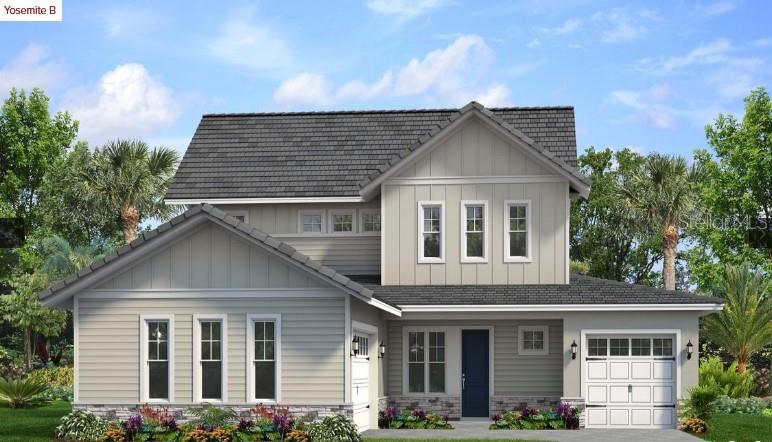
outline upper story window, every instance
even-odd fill
[[[418,202],[418,209],[419,221],[418,230],[419,234],[418,263],[440,263],[444,262],[444,203],[437,201]]]
[[[381,230],[381,215],[379,209],[361,209],[360,212],[360,227],[362,233],[379,233]]]
[[[230,210],[229,215],[241,222],[248,223],[248,215],[247,211],[231,211]]]
[[[461,208],[462,231],[461,246],[462,251],[461,262],[487,262],[487,201],[461,201]]]
[[[331,233],[350,233],[354,232],[354,210],[330,210],[330,217]]]
[[[299,224],[299,232],[306,234],[318,233],[320,234],[325,232],[325,220],[324,211],[318,210],[302,210],[298,212]]]
[[[526,262],[530,261],[530,201],[505,201],[504,208],[505,212],[504,233],[505,242],[504,247],[504,252],[505,262]]]

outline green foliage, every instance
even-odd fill
[[[681,408],[681,416],[685,418],[697,418],[705,421],[709,420],[715,411],[715,404],[719,394],[715,388],[699,385],[689,389],[689,397],[683,400],[683,404]]]
[[[722,414],[741,414],[762,415],[767,410],[772,411],[772,401],[762,399],[753,397],[743,398],[733,398],[726,396],[720,396],[716,402],[716,412]]]
[[[97,204],[107,209],[120,218],[124,243],[129,244],[136,236],[137,226],[141,219],[152,218],[165,218],[172,214],[173,209],[163,203],[163,199],[179,159],[176,151],[163,147],[157,147],[151,150],[146,143],[138,140],[119,140],[107,144],[101,149],[95,150],[88,164],[81,173],[84,194],[88,195]]]
[[[109,422],[98,417],[92,413],[84,410],[79,410],[62,417],[60,425],[56,427],[55,434],[61,439],[67,439],[89,441],[99,441],[110,425]]]
[[[11,379],[18,379],[24,376],[25,372],[23,365],[23,355],[16,351],[0,346],[0,378]]]
[[[588,269],[579,272],[602,278],[621,281],[642,282],[651,282],[652,266],[661,258],[660,243],[655,235],[634,221],[619,194],[620,190],[642,166],[644,157],[628,149],[614,152],[610,149],[600,150],[591,147],[578,158],[578,164],[582,172],[592,180],[592,188],[588,199],[577,199],[571,202],[570,239],[570,256],[573,261],[582,262]]]
[[[29,408],[43,405],[47,402],[43,395],[47,389],[47,385],[37,380],[30,380],[26,379],[9,381],[5,379],[0,379],[0,399],[8,402],[10,408]]]
[[[353,442],[358,442],[362,440],[354,423],[345,417],[340,415],[326,417],[323,421],[310,424],[307,427],[307,433],[311,440],[315,442],[336,442],[340,441]]]
[[[699,371],[699,385],[716,389],[718,392],[731,398],[747,398],[753,386],[754,377],[751,371],[746,371],[742,373],[737,371],[737,362],[733,362],[725,371],[724,365],[721,359],[717,357],[712,357],[708,359],[700,362]]]
[[[722,311],[712,314],[704,319],[704,332],[709,339],[723,347],[738,361],[738,371],[744,372],[750,356],[772,341],[772,294],[768,277],[761,272],[745,266],[725,266],[721,281],[714,291],[714,295],[723,298],[725,303]]]
[[[224,427],[233,423],[237,416],[236,412],[232,408],[224,407],[215,407],[205,403],[202,408],[189,408],[188,410],[195,418],[190,423],[195,426],[202,426],[209,429],[219,427]]]
[[[700,185],[700,205],[705,208],[707,217],[692,226],[690,233],[696,240],[687,257],[692,278],[701,290],[708,291],[720,282],[723,274],[723,265],[748,263],[763,269],[768,273],[772,272],[772,235],[761,236],[762,230],[752,228],[755,220],[761,215],[772,221],[772,159],[772,100],[764,87],[753,90],[745,99],[744,113],[741,121],[731,114],[721,114],[705,130],[712,152],[701,150],[695,153],[696,162],[707,171],[706,178]]]
[[[82,268],[86,267],[96,260],[104,256],[105,253],[111,249],[111,246],[102,240],[97,239],[88,244],[73,247],[66,239],[60,236],[54,235],[45,238],[41,240],[39,246],[40,254],[45,257],[39,269],[47,276],[49,281],[57,281],[77,272]]]
[[[381,411],[379,419],[379,426],[395,429],[451,429],[452,427],[448,422],[446,417],[439,416],[433,413],[427,413],[420,409],[411,410],[407,409],[397,412],[396,407],[389,407],[390,416],[387,418]]]
[[[37,369],[32,371],[27,374],[26,379],[39,381],[49,386],[64,387],[73,387],[74,379],[74,371],[72,367],[48,367],[50,368]]]

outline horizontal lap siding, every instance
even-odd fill
[[[246,314],[282,314],[282,401],[289,403],[343,403],[344,385],[343,373],[344,349],[344,302],[342,298],[303,298],[277,299],[139,299],[133,300],[79,299],[79,365],[80,403],[135,403],[139,402],[139,315],[174,313],[175,323],[174,348],[175,402],[190,402],[192,398],[192,314],[228,313],[228,402],[244,402],[246,398]]]
[[[380,253],[381,241],[380,236],[358,236],[342,237],[283,237],[282,240],[307,256],[342,273],[349,274],[378,273],[380,269]]]

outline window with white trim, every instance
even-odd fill
[[[247,314],[247,321],[247,397],[250,402],[275,403],[280,400],[281,384],[281,316],[277,314]]]
[[[354,340],[359,343],[357,357],[362,357],[364,358],[369,356],[369,338],[365,336],[354,335]]]
[[[444,204],[441,202],[418,202],[419,220],[419,224],[418,228],[419,236],[419,248],[418,263],[439,263],[444,262]]]
[[[248,223],[248,212],[246,211],[232,211],[228,213],[230,214],[229,215],[241,222]]]
[[[153,319],[145,320],[147,346],[146,361],[147,366],[146,371],[147,399],[152,400],[169,400],[170,383],[169,332],[170,327],[168,320]]]
[[[504,254],[506,262],[528,261],[530,258],[530,201],[505,201],[505,210],[504,235],[505,241]]]
[[[302,210],[298,212],[299,232],[305,234],[318,234],[325,233],[325,211]]]
[[[354,210],[330,210],[330,220],[331,232],[334,234],[340,234],[353,233],[355,228],[354,221]]]
[[[488,245],[487,236],[487,201],[461,201],[461,208],[462,231],[461,244],[461,262],[487,262],[487,249]]]
[[[549,326],[518,326],[518,353],[522,355],[547,355],[549,352]]]
[[[445,331],[408,331],[408,356],[407,361],[408,393],[445,393],[446,384],[446,364]]]
[[[381,230],[381,215],[379,209],[361,209],[360,212],[360,228],[362,233],[379,233]]]
[[[200,330],[200,364],[201,368],[200,383],[201,387],[200,391],[202,400],[222,400],[223,387],[222,376],[223,368],[222,352],[223,354],[222,337],[223,328],[220,320],[202,320],[199,322]]]

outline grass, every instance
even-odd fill
[[[757,415],[735,414],[722,414],[713,416],[708,423],[709,431],[704,434],[696,435],[704,439],[710,441],[721,442],[725,441],[746,442],[760,441],[772,439],[772,417]]]
[[[392,442],[400,440],[408,440],[411,442],[487,442],[496,441],[493,439],[398,439],[376,438],[370,438],[368,437],[363,440],[369,442]],[[529,439],[528,440],[522,439],[505,439],[509,442],[550,442],[548,441],[541,441]]]
[[[55,401],[50,404],[39,408],[27,409],[9,409],[6,403],[0,402],[0,441],[7,442],[13,442],[52,441],[55,427],[59,424],[60,418],[71,411],[71,406],[69,402],[61,401]]]

